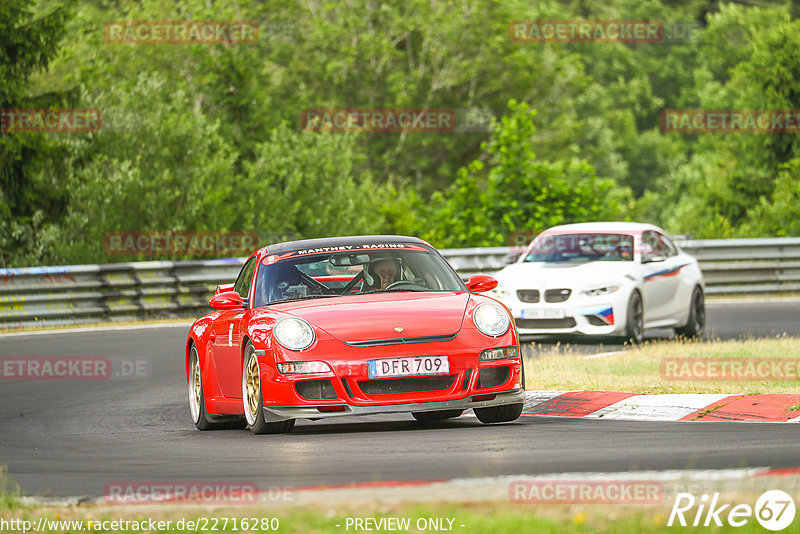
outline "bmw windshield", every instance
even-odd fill
[[[595,233],[576,233],[572,234],[548,234],[538,237],[526,253],[523,262],[563,263],[568,262],[617,261],[633,261],[633,236],[625,234]]]

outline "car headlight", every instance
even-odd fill
[[[305,362],[294,362],[278,363],[277,366],[278,371],[283,374],[303,374],[326,373],[331,372],[331,368],[326,362],[318,361],[309,361]]]
[[[510,328],[510,319],[507,311],[498,304],[486,302],[478,305],[473,311],[472,316],[475,326],[484,334],[491,337],[497,337],[505,333]]]
[[[583,293],[589,296],[599,296],[611,294],[615,292],[620,289],[620,285],[606,285],[608,286],[597,287],[589,289],[583,291]]]
[[[287,349],[300,351],[309,347],[314,342],[314,332],[309,323],[302,319],[293,317],[279,320],[275,325],[273,329],[273,335],[278,342]]]
[[[519,356],[519,350],[518,346],[513,346],[511,347],[489,349],[482,351],[479,357],[479,361],[490,361],[511,358],[515,358]]]

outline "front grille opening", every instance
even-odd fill
[[[462,386],[462,390],[466,390],[468,387],[471,376],[472,369],[468,368],[465,372]]]
[[[570,317],[557,319],[516,319],[515,322],[517,328],[530,329],[540,329],[563,328],[573,328],[576,324],[575,318]]]
[[[540,299],[540,294],[539,290],[530,290],[522,289],[517,291],[517,296],[520,301],[528,303],[538,303]]]
[[[329,400],[336,399],[337,396],[330,380],[325,379],[323,380],[311,380],[299,381],[295,383],[295,388],[299,396],[307,400]]]
[[[586,318],[589,323],[590,324],[594,326],[609,326],[609,324],[605,321],[598,317],[594,315],[587,315]]]
[[[549,289],[545,291],[545,301],[549,303],[554,303],[563,302],[567,300],[571,294],[571,290],[567,288],[560,288],[558,289]]]
[[[481,369],[478,377],[477,388],[482,389],[499,386],[507,381],[510,375],[510,368],[507,366],[500,366],[498,367],[493,367]]]
[[[374,380],[368,380],[358,381],[358,385],[365,394],[370,395],[377,395],[407,393],[426,392],[446,390],[452,387],[455,381],[457,375],[448,375],[446,376],[402,378]]]
[[[350,398],[353,398],[354,396],[347,379],[342,379],[342,383],[345,390],[347,394]]]

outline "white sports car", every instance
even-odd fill
[[[556,226],[539,234],[516,261],[496,274],[499,286],[488,295],[501,301],[512,311],[519,334],[581,334],[593,336],[620,336],[637,343],[643,340],[644,330],[650,328],[674,328],[678,335],[693,337],[702,335],[705,324],[704,281],[696,259],[684,253],[657,226],[635,223],[598,222]]]

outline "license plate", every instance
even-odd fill
[[[440,375],[449,373],[449,362],[447,356],[428,356],[424,357],[408,357],[371,360],[368,361],[368,378],[396,377],[426,375]]]
[[[520,319],[560,319],[565,317],[565,312],[563,309],[543,308],[527,308],[521,310]]]

